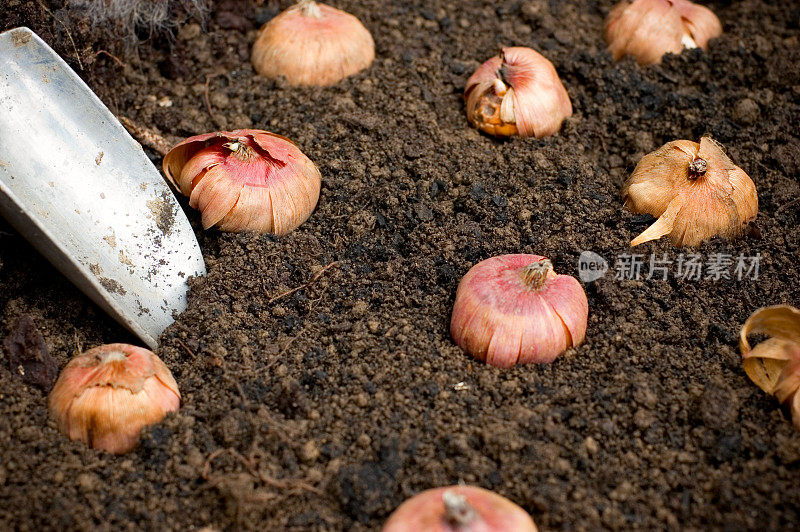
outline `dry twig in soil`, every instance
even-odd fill
[[[267,304],[271,304],[279,300],[300,290],[308,287],[315,283],[326,271],[334,266],[338,265],[338,261],[334,261],[327,265],[319,272],[308,282],[295,288],[278,295],[269,300]]]

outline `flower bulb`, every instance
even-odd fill
[[[318,201],[321,184],[321,176],[315,164],[288,139],[265,131],[245,129],[204,134],[191,137],[178,144],[165,156],[163,164],[164,173],[181,192],[190,198],[190,205],[201,211],[204,229],[216,225],[223,231],[285,234],[298,227],[310,216]]]
[[[72,440],[80,440],[95,448],[118,454],[130,451],[135,445],[143,428],[162,420],[165,415],[179,408],[180,396],[177,384],[167,366],[153,353],[145,349],[125,344],[108,344],[91,349],[73,358],[62,371],[49,397],[49,409],[60,430]]]
[[[465,90],[466,109],[469,122],[480,131],[496,136],[507,136],[516,135],[539,138],[552,135],[558,132],[564,119],[572,115],[572,106],[568,95],[552,63],[539,53],[529,48],[519,47],[503,48],[499,55],[488,60],[468,79]]]
[[[632,247],[668,235],[676,246],[695,246],[712,236],[736,237],[742,234],[747,223],[755,219],[758,212],[758,199],[754,183],[746,173],[732,162],[718,143],[706,136],[697,143],[685,140],[674,141],[643,157],[623,187],[624,206],[632,212],[651,214],[659,219],[631,242]]]
[[[584,339],[587,327],[588,303],[584,290],[574,277],[554,273],[550,260],[537,255],[513,254],[487,259],[472,267],[459,284],[451,320],[451,334],[456,344],[475,357],[491,365],[505,367],[528,363],[549,363],[568,348],[580,344]]]
[[[452,486],[427,490],[406,501],[396,509],[384,526],[382,532],[535,532],[537,529],[530,515],[517,505],[504,497],[482,488],[470,486]]]
[[[667,53],[680,54],[684,48],[698,48],[707,49],[709,40],[722,34],[722,27],[718,19],[710,9],[687,0],[623,0],[617,4],[606,19],[605,38],[609,46],[609,51],[616,61],[626,55],[632,55],[642,65],[659,63],[663,55]]]
[[[329,86],[368,67],[374,59],[374,42],[369,32],[356,17],[327,5],[310,0],[301,0],[299,3],[283,12],[263,26],[253,47],[251,60],[258,73],[270,78],[285,77],[292,85],[310,85]]]

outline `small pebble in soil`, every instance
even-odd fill
[[[757,103],[748,97],[737,102],[734,107],[732,113],[732,118],[737,122],[744,125],[750,125],[756,122],[760,115],[760,109]]]

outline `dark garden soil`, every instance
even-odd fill
[[[137,48],[121,42],[127,31],[94,24],[59,0],[3,0],[0,30],[27,24],[57,49],[113,111],[170,139],[221,129],[258,127],[290,137],[322,169],[323,185],[319,205],[308,223],[284,238],[202,231],[198,215],[182,200],[204,252],[209,275],[191,282],[190,306],[164,334],[157,352],[173,371],[184,397],[181,410],[147,431],[132,454],[112,456],[66,440],[48,417],[45,392],[11,367],[3,350],[0,387],[0,529],[376,530],[400,502],[423,489],[465,481],[497,491],[525,507],[542,529],[792,529],[800,523],[800,436],[778,404],[749,381],[742,369],[736,338],[743,321],[761,305],[800,302],[800,4],[796,1],[709,1],[727,31],[706,53],[692,51],[643,69],[629,59],[615,64],[603,49],[602,24],[612,0],[441,1],[437,0],[336,0],[333,4],[358,16],[375,36],[377,57],[371,68],[330,88],[296,88],[257,77],[247,60],[257,27],[291,3],[226,0],[217,4],[202,27],[192,19],[178,22],[170,36],[139,30]],[[755,181],[761,204],[756,228],[740,241],[711,240],[696,250],[706,262],[716,254],[761,256],[759,279],[683,280],[673,265],[667,280],[631,280],[615,280],[614,261],[653,219],[623,211],[619,188],[642,155],[673,139],[696,139],[709,131]],[[549,256],[559,272],[577,275],[577,258],[590,249],[613,263],[605,279],[585,285],[591,308],[586,342],[549,365],[499,370],[474,361],[452,343],[447,328],[458,280],[474,263],[494,255],[521,251]],[[466,78],[502,44],[533,46],[555,63],[576,110],[559,135],[543,140],[494,141],[467,126],[462,98]],[[31,317],[60,368],[80,350],[107,342],[137,342],[60,275],[10,227],[0,221],[0,338],[10,334],[21,316]],[[651,252],[677,262],[680,251],[661,241],[636,248],[648,262]]]

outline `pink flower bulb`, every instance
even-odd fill
[[[49,397],[49,408],[61,431],[72,440],[80,440],[95,448],[118,454],[130,451],[135,445],[143,428],[160,421],[169,412],[179,409],[180,395],[177,384],[167,366],[153,353],[148,350],[127,344],[108,344],[91,349],[73,358],[62,371]]]
[[[490,258],[475,265],[462,279],[458,287],[451,323],[451,334],[456,344],[471,355],[491,365],[505,368],[527,363],[549,363],[568,348],[580,344],[584,339],[587,327],[588,303],[584,290],[574,277],[554,273],[550,260],[537,255],[513,254]]]
[[[406,501],[396,509],[384,526],[381,532],[536,532],[537,528],[530,515],[517,505],[504,497],[482,488],[470,486],[452,486],[427,490]]]
[[[321,175],[315,164],[288,139],[265,131],[246,129],[203,134],[191,137],[176,145],[164,158],[163,167],[164,173],[182,193],[190,198],[190,205],[201,211],[204,229],[216,225],[223,231],[285,234],[298,227],[310,216],[318,201],[321,185]]]

